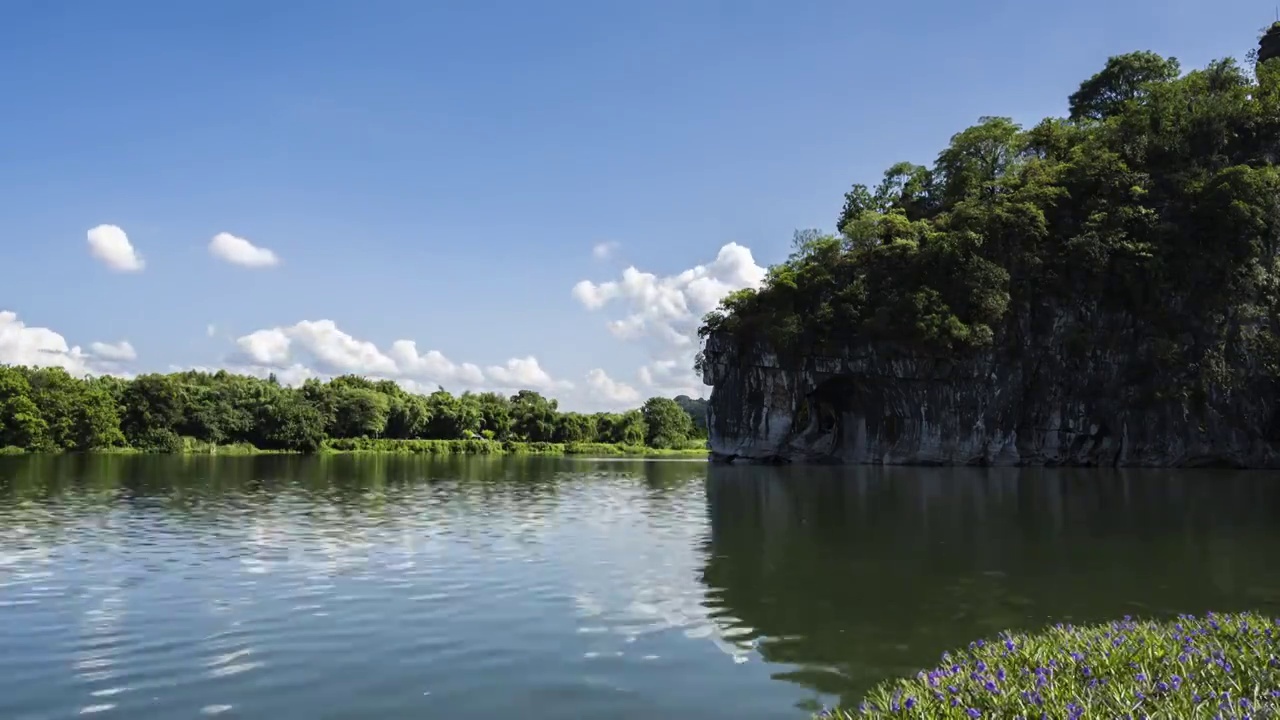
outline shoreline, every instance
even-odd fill
[[[262,449],[249,444],[215,445],[186,438],[180,451],[169,453],[149,452],[128,447],[99,448],[85,451],[33,452],[13,447],[0,447],[0,456],[76,454],[101,455],[195,455],[218,456],[289,455],[421,455],[444,456],[475,455],[535,455],[553,457],[611,457],[707,459],[710,452],[704,447],[691,447],[671,449],[607,443],[557,443],[481,440],[443,440],[427,439],[405,440],[383,439],[327,439],[315,453],[306,453],[284,450]]]

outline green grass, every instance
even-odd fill
[[[691,458],[696,457],[705,458],[709,454],[704,441],[697,441],[685,447],[679,448],[654,448],[642,445],[631,445],[604,443],[572,443],[564,446],[564,453],[568,455],[605,456],[679,457]]]
[[[1145,718],[1155,720],[1198,718],[1280,718],[1280,620],[1247,613],[1185,617],[1166,622],[1125,620],[1080,627],[1059,625],[1031,635],[1006,633],[994,639],[972,643],[967,649],[943,655],[941,664],[912,678],[889,680],[872,689],[858,710],[836,709],[823,712],[816,717],[849,720],[856,718],[1047,718],[1069,720],[1103,718]]]
[[[250,443],[216,444],[203,441],[190,437],[183,437],[182,454],[238,455],[254,455],[274,452],[260,449]]]
[[[237,456],[267,454],[280,454],[287,451],[265,450],[248,443],[216,444],[198,440],[190,437],[182,437],[181,451],[171,452],[141,450],[130,446],[120,446],[97,448],[87,451],[93,454],[126,455],[143,454],[219,455],[232,455]],[[52,453],[41,454],[57,454],[71,451],[59,451]]]

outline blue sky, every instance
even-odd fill
[[[295,377],[348,370],[380,372],[428,387],[539,385],[573,408],[620,406],[646,395],[705,390],[685,368],[695,347],[678,341],[709,296],[758,279],[760,268],[785,257],[794,228],[831,228],[848,185],[873,181],[895,160],[930,162],[951,135],[985,115],[1007,115],[1026,123],[1065,112],[1066,97],[1111,54],[1146,48],[1178,57],[1187,69],[1230,54],[1242,58],[1275,10],[1270,5],[1238,0],[1088,0],[1072,3],[906,1],[894,3],[733,0],[570,1],[232,0],[213,2],[7,0],[0,30],[0,138],[0,213],[6,226],[0,315],[0,362],[45,362],[131,373],[185,367],[235,367],[258,373],[273,365]],[[121,228],[144,264],[134,271],[115,270],[91,252],[87,232],[103,224]],[[222,232],[274,252],[277,264],[245,267],[214,255],[209,242]],[[613,243],[607,258],[592,253],[599,243]],[[641,273],[613,287],[631,265]]]

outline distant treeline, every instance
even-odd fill
[[[309,380],[297,388],[282,386],[274,376],[264,379],[221,371],[142,375],[130,380],[108,376],[77,378],[61,369],[0,366],[0,446],[38,452],[82,451],[129,448],[150,452],[180,452],[194,441],[208,446],[247,445],[264,450],[314,452],[330,439],[429,440],[482,439],[531,443],[605,443],[666,449],[688,447],[706,436],[706,402],[685,397],[648,399],[639,409],[618,413],[560,412],[557,401],[525,389],[509,397],[495,392],[452,394],[441,388],[427,396],[408,392],[394,382],[347,375],[329,381]]]

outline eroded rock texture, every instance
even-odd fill
[[[1119,326],[1107,347],[1081,348],[1072,344],[1071,321],[1051,321],[1040,339],[1019,341],[1017,347],[954,359],[924,356],[896,347],[871,345],[788,360],[766,347],[742,347],[730,338],[711,336],[704,350],[703,380],[712,387],[708,415],[712,459],[720,461],[853,463],[858,464],[1110,466],[1145,467],[1208,466],[1280,468],[1276,392],[1271,380],[1248,380],[1256,375],[1245,360],[1231,389],[1213,385],[1194,393],[1172,390],[1173,383],[1152,376],[1144,359],[1159,351]]]

